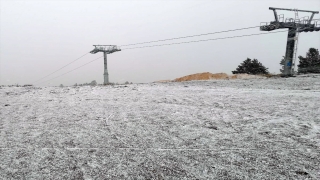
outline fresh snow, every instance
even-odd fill
[[[0,87],[0,179],[320,179],[320,75],[301,75],[293,78],[245,79],[157,83],[86,87]]]

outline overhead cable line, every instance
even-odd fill
[[[71,62],[57,70],[39,79],[31,83],[32,84],[33,84],[40,81],[49,76],[59,71],[69,65],[73,63],[86,55],[90,53],[89,52],[85,54]]]
[[[175,43],[163,44],[147,46],[136,47],[123,49],[122,50],[137,49],[150,47],[165,46],[172,45],[183,44],[199,42],[210,41],[216,40],[229,39],[241,37],[245,37],[252,36],[268,34],[274,33],[287,32],[287,30],[283,31],[273,32],[265,33],[261,33],[245,35],[237,36],[225,37],[221,38],[209,39],[200,40],[192,41],[181,42]]]
[[[255,26],[253,27],[249,27],[236,29],[230,30],[221,31],[208,33],[193,35],[186,36],[174,38],[165,39],[152,41],[146,42],[137,43],[124,45],[120,45],[120,47],[129,46],[137,45],[141,44],[145,44],[150,43],[159,42],[173,40],[188,38],[202,36],[210,35],[215,34],[229,32],[242,30],[255,28],[257,27],[261,27],[259,26]]]
[[[36,83],[38,84],[42,84],[46,82],[50,81],[57,78],[69,73],[82,67],[99,59],[103,57],[103,56],[100,57],[95,59],[87,63],[80,66],[65,73],[50,79],[42,82],[40,83]]]
[[[119,47],[124,46],[131,46],[135,45],[151,43],[158,42],[173,40],[175,40],[179,39],[195,37],[208,35],[221,33],[228,32],[236,31],[241,30],[249,29],[259,27],[261,26],[255,26],[253,27],[241,28],[237,29],[221,31],[217,32],[207,33],[203,34],[193,35],[181,37],[173,38],[158,40],[146,42],[136,43],[132,44],[122,45]],[[59,71],[69,65],[75,62],[86,55],[90,53],[89,52],[69,63],[55,71],[31,83],[32,84],[33,84],[40,81],[53,74]],[[126,48],[129,49],[131,48]]]
[[[218,40],[225,39],[229,39],[241,37],[255,36],[258,35],[271,34],[275,33],[286,32],[287,30],[283,31],[281,31],[265,33],[251,34],[247,35],[235,36],[221,38],[211,39],[207,39],[195,41],[182,42],[178,43],[164,44],[149,46],[144,46],[140,47],[130,48],[125,49],[125,50],[130,49],[146,48],[149,47],[163,46],[172,45],[180,44],[191,43],[207,41]],[[102,55],[101,57],[100,57],[80,66],[65,73],[48,80],[37,84],[42,84],[44,83],[52,80],[62,76],[76,70],[82,67],[99,59],[103,57]]]

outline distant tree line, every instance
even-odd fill
[[[74,86],[97,86],[98,84],[94,79],[92,82],[88,83],[79,84],[75,83]],[[110,83],[107,85],[117,85],[120,83]],[[125,81],[127,82],[123,83],[124,84],[134,84],[131,82]]]
[[[319,50],[315,48],[310,48],[305,57],[301,56],[297,57],[299,58],[298,73],[320,73],[320,59]],[[259,74],[269,74],[268,69],[261,63],[256,59],[252,59],[248,58],[240,64],[236,69],[236,70],[232,71],[233,74],[243,74],[243,73],[256,75]],[[285,61],[285,57],[283,56],[280,62],[281,67],[280,72],[283,73],[284,69]]]
[[[0,85],[0,87],[31,87],[34,85],[30,84],[26,84],[22,85],[17,84],[13,84],[11,85]]]
[[[98,83],[94,80],[89,83],[87,83],[79,84],[75,83],[74,86],[96,86],[97,84]]]

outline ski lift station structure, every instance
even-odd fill
[[[300,10],[296,9],[291,9],[279,8],[269,7],[269,10],[273,10],[275,20],[269,23],[260,23],[260,31],[270,31],[287,28],[289,29],[287,37],[287,40],[285,56],[285,62],[284,67],[283,76],[293,76],[294,72],[297,51],[298,41],[298,37],[300,32],[311,32],[320,30],[320,19],[313,19],[314,15],[319,13],[319,11]],[[295,13],[295,18],[287,18],[284,20],[284,14],[277,15],[277,10],[294,11]],[[298,12],[302,12],[311,13],[311,17],[307,16],[300,18],[299,19]]]
[[[109,84],[109,76],[107,66],[107,54],[109,54],[119,51],[121,51],[121,49],[115,45],[93,45],[95,48],[91,51],[90,52],[91,54],[95,54],[99,52],[103,52],[104,56],[104,83],[103,83],[104,85]]]

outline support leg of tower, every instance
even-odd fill
[[[109,78],[107,66],[107,52],[104,52],[104,75],[103,73],[104,77],[104,85],[109,84]]]
[[[285,59],[284,70],[282,75],[286,77],[294,75],[292,73],[293,58],[294,54],[295,43],[296,29],[294,28],[290,28],[288,32],[287,41],[286,50]]]

